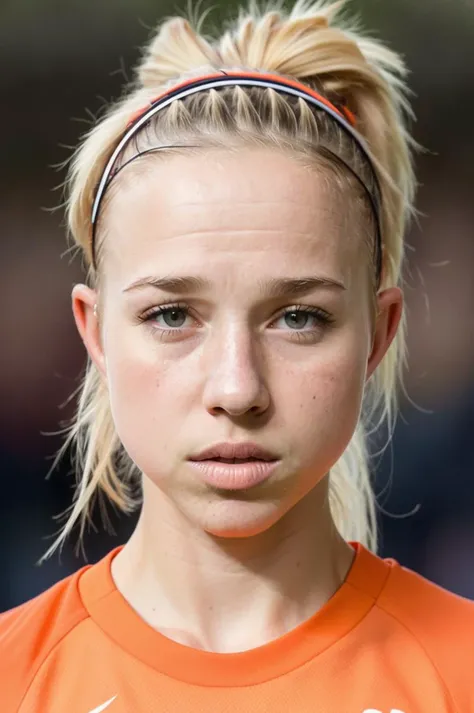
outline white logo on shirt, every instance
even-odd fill
[[[378,710],[380,709],[366,709],[361,713],[383,713],[385,712]],[[403,713],[405,712],[398,709],[391,709],[390,713]]]
[[[118,696],[113,696],[113,697],[109,699],[109,700],[90,711],[88,712],[91,713],[100,713],[106,709],[116,698]],[[368,713],[370,712],[365,712]],[[395,713],[397,712],[392,712]]]

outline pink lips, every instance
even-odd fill
[[[200,477],[208,484],[219,489],[238,490],[251,488],[267,480],[280,461],[278,457],[254,443],[221,443],[210,447],[191,457],[189,461],[190,465],[199,471]]]

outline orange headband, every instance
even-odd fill
[[[347,107],[343,107],[342,111],[336,108],[331,102],[311,88],[295,80],[268,73],[252,72],[246,72],[231,70],[223,71],[201,76],[197,78],[185,80],[160,94],[150,102],[132,115],[127,125],[127,129],[130,126],[152,107],[158,102],[172,94],[179,92],[195,82],[206,83],[215,79],[221,79],[227,77],[239,79],[259,79],[266,82],[273,82],[279,84],[282,88],[287,87],[292,87],[300,92],[311,96],[326,107],[348,121],[354,128],[356,125],[356,120],[354,115]],[[243,82],[236,81],[235,84],[243,84]]]

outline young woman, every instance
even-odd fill
[[[56,549],[76,524],[85,522],[99,493],[127,512],[140,501],[141,513],[136,530],[126,545],[1,618],[1,710],[7,713],[192,713],[253,711],[279,713],[466,713],[474,710],[474,605],[377,556],[375,514],[364,437],[374,420],[393,421],[397,378],[404,355],[401,279],[403,236],[414,193],[401,59],[381,44],[338,22],[338,6],[298,4],[289,15],[279,9],[242,13],[232,28],[211,44],[181,18],[165,21],[144,55],[133,90],[93,129],[75,155],[70,178],[69,219],[71,231],[90,268],[88,285],[74,286],[73,313],[90,358],[71,438],[76,443],[80,476],[76,497]]]

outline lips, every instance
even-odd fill
[[[217,463],[234,464],[241,463],[245,463],[252,462],[256,460],[262,460],[264,459],[248,458],[225,458],[219,457],[221,458],[213,458],[208,460],[212,460]]]
[[[207,461],[211,460],[228,464],[243,463],[257,460],[270,462],[278,460],[278,456],[263,448],[257,444],[249,442],[237,443],[228,442],[224,443],[219,443],[207,448],[192,456],[189,460],[196,461]]]

